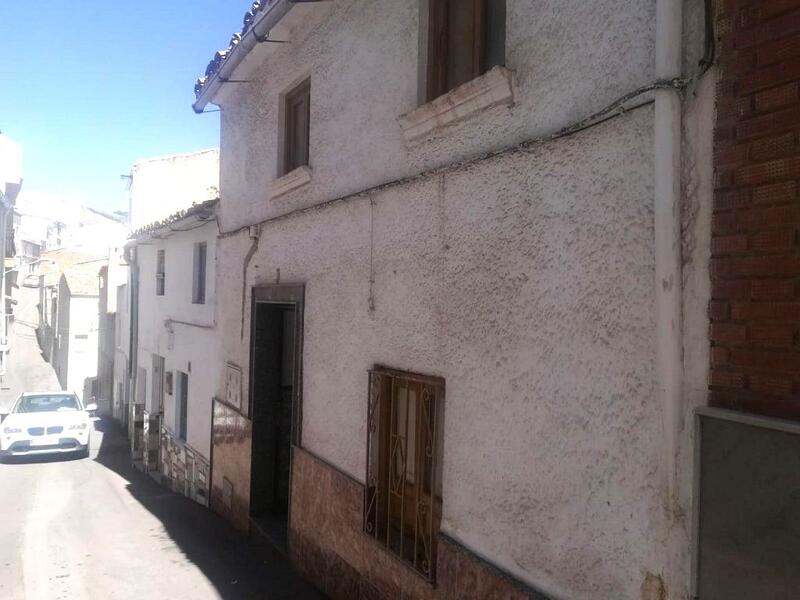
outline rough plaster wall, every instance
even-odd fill
[[[176,326],[175,342],[172,350],[161,350],[165,359],[165,372],[180,370],[188,374],[189,379],[187,425],[187,443],[208,461],[210,457],[210,447],[212,404],[212,397],[219,384],[218,371],[217,367],[222,359],[218,351],[216,334],[212,331]],[[164,394],[164,424],[177,440],[178,425],[176,420],[177,378],[173,377],[173,394]],[[147,353],[147,359],[152,361],[152,354]],[[151,361],[148,370],[153,370]]]
[[[216,317],[216,300],[217,226],[212,222],[204,226],[159,240],[152,240],[146,244],[140,244],[137,249],[140,272],[139,312],[140,310],[138,366],[147,370],[146,405],[152,409],[152,358],[154,354],[165,357],[165,371],[181,370],[189,375],[189,403],[187,425],[187,442],[207,459],[210,455],[211,399],[219,384],[221,356],[218,330],[194,327],[173,323],[172,349],[165,321],[171,319],[214,326]],[[206,304],[192,304],[193,247],[196,242],[207,242],[207,269]],[[164,297],[155,294],[156,252],[164,248],[166,280]],[[175,393],[164,398],[164,423],[171,431],[176,432],[175,407]]]
[[[418,171],[556,130],[593,112],[619,96],[653,79],[654,0],[537,0],[508,0],[507,65],[514,73],[515,104],[510,107],[497,107],[446,129],[430,139],[406,148],[396,119],[417,107],[419,66],[419,0],[349,0],[332,3],[313,3],[294,7],[285,20],[285,34],[292,44],[261,44],[234,74],[238,78],[254,80],[251,84],[227,85],[216,99],[222,105],[222,225],[225,230],[291,209],[359,190]],[[277,168],[279,96],[301,77],[311,74],[310,164],[314,173],[312,183],[271,203],[268,193]]]
[[[577,137],[551,143],[527,155],[516,154],[476,164],[461,171],[381,193],[373,199],[362,198],[266,225],[248,273],[248,285],[280,281],[306,283],[303,446],[363,481],[367,369],[375,363],[442,376],[446,379],[443,530],[511,573],[556,596],[574,598],[637,597],[645,571],[661,572],[666,530],[660,506],[659,471],[662,420],[654,395],[652,177],[652,109],[644,108]],[[244,340],[240,339],[241,265],[251,241],[242,234],[220,240],[219,296],[225,357],[248,369],[249,295]],[[374,266],[374,312],[368,311],[370,257]]]

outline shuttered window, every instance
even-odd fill
[[[176,371],[177,387],[176,420],[178,438],[185,442],[187,438],[188,388],[188,374],[180,371]]]
[[[157,250],[156,279],[156,295],[163,296],[165,292],[165,250]]]
[[[475,78],[495,66],[505,64],[505,25],[506,19],[505,0],[430,0],[430,10],[427,95],[429,101]]]
[[[193,279],[192,302],[195,304],[205,304],[206,294],[207,249],[207,242],[202,242],[194,244],[193,261]]]
[[[309,133],[310,111],[310,81],[307,80],[287,94],[285,98],[285,127],[282,174],[286,174],[299,167],[309,164]]]

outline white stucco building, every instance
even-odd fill
[[[115,315],[115,343],[113,383],[114,397],[112,412],[114,419],[124,426],[127,426],[129,417],[130,389],[129,365],[130,349],[130,314],[129,310],[130,302],[129,288],[127,283],[118,286],[116,290],[117,308]]]
[[[134,231],[153,224],[175,213],[207,199],[218,197],[219,163],[219,149],[214,148],[194,152],[144,159],[136,162],[131,170],[129,217],[130,230]]]
[[[110,249],[118,248],[126,238],[127,228],[122,214],[109,214],[57,195],[28,192],[20,195],[16,208],[19,220],[18,230],[23,239],[37,243],[43,251],[64,248],[96,255],[107,255]]]
[[[218,385],[219,370],[208,367],[220,363],[220,352],[216,322],[216,263],[218,163],[207,159],[218,155],[214,150],[140,162],[134,167],[130,205],[133,228],[144,218],[153,220],[133,230],[127,248],[130,271],[129,287],[132,301],[129,311],[132,336],[129,377],[130,427],[133,434],[134,456],[141,459],[143,468],[181,492],[205,504],[208,500],[212,396]],[[185,204],[164,203],[173,191]],[[118,376],[125,371],[120,360],[116,366]],[[184,186],[196,195],[179,192]],[[126,352],[119,346],[118,357]]]
[[[442,3],[431,0],[353,0],[301,3],[277,0],[255,4],[229,48],[218,53],[196,87],[198,112],[213,102],[222,109],[217,297],[221,340],[214,415],[212,507],[246,531],[288,529],[289,550],[298,567],[335,598],[374,588],[389,597],[685,598],[691,589],[692,408],[706,397],[708,264],[714,71],[703,70],[703,1],[495,2],[485,5],[479,35],[468,2],[442,21]]]
[[[99,262],[88,262],[71,266],[61,274],[58,287],[57,306],[55,317],[53,352],[51,361],[62,389],[76,392],[87,403],[91,396],[96,396],[97,389],[92,384],[97,375],[99,322],[99,288],[98,273],[100,266]]]
[[[13,209],[22,186],[23,178],[23,160],[22,147],[15,141],[0,132],[0,254],[3,259],[3,268],[0,274],[0,289],[4,296],[0,301],[0,375],[5,375],[9,350],[8,322],[12,309],[6,297],[10,295],[10,287],[6,277],[6,257],[13,256],[13,249],[7,240],[13,219]]]
[[[119,419],[123,406],[126,402],[123,388],[117,378],[117,372],[121,362],[117,355],[124,340],[120,339],[124,334],[127,338],[127,326],[123,335],[118,316],[121,309],[126,316],[126,306],[127,300],[124,295],[128,277],[127,264],[124,259],[122,246],[110,249],[107,263],[99,270],[99,318],[97,392],[95,400],[101,414],[111,415]]]

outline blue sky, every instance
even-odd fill
[[[133,2],[82,0],[62,2],[25,2],[18,0],[0,0],[0,27],[3,49],[0,58],[0,130],[24,146],[24,192],[64,196],[104,210],[128,209],[125,182],[120,179],[137,159],[213,147],[219,145],[219,114],[196,115],[192,110],[194,80],[203,73],[216,48],[226,47],[232,33],[240,29],[242,17],[251,4],[245,0],[137,0]]]

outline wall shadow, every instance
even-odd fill
[[[256,536],[249,538],[235,530],[208,509],[159,485],[149,476],[133,468],[131,464],[130,445],[123,428],[106,416],[95,423],[95,430],[104,433],[95,460],[127,481],[127,490],[139,503],[160,520],[166,532],[190,561],[199,568],[224,600],[252,599],[289,600],[321,599],[326,598],[294,570],[288,560],[267,543]]]

